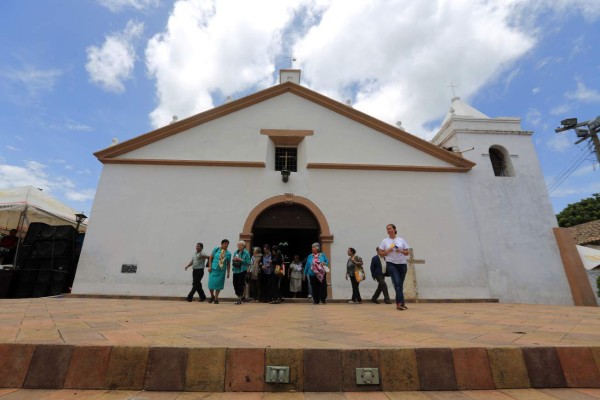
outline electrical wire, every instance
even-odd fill
[[[587,147],[583,147],[581,151],[582,153],[575,156],[565,170],[550,183],[547,187],[548,192],[550,194],[560,187],[571,175],[571,174],[575,172],[583,162],[585,162],[591,153],[589,146],[585,146]]]

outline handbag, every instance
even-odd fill
[[[355,268],[354,274],[356,281],[359,282],[363,281],[365,278],[364,270],[361,268],[357,268],[356,270]]]
[[[233,262],[232,260],[232,266],[235,268],[240,268],[242,266],[242,262],[238,260],[234,260]]]
[[[274,272],[276,276],[281,277],[285,274],[285,271],[284,266],[278,265],[276,265],[275,268]]]

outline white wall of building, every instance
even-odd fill
[[[444,161],[297,96],[287,93],[124,154],[120,158],[250,161],[266,162],[266,168],[105,164],[97,192],[73,290],[74,293],[169,296],[185,296],[191,287],[191,272],[182,269],[193,253],[195,242],[202,241],[207,252],[227,237],[233,249],[249,213],[263,200],[286,193],[304,197],[316,204],[325,215],[334,238],[329,256],[332,261],[332,288],[334,298],[349,298],[351,284],[344,279],[347,247],[355,247],[368,265],[374,249],[386,235],[385,225],[392,222],[414,249],[416,257],[427,261],[417,267],[418,290],[421,298],[498,298],[504,302],[573,304],[551,233],[551,212],[543,202],[545,189],[535,170],[537,159],[524,148],[518,148],[515,168],[526,180],[488,178],[486,170],[489,159],[481,161],[481,150],[470,154],[479,165],[467,173],[336,170],[305,169],[308,162],[450,166]],[[274,146],[268,137],[260,134],[260,129],[298,129],[315,131],[299,145],[298,169],[286,184],[282,182],[280,173],[274,170]],[[370,278],[360,286],[364,298],[368,298],[376,287]],[[121,264],[137,264],[137,274],[121,274]],[[487,146],[486,140],[470,135],[468,141],[478,147]],[[233,296],[232,283],[227,281],[224,296]],[[538,193],[523,197],[517,193],[532,191]]]

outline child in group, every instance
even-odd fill
[[[290,283],[290,291],[294,296],[295,299],[302,290],[303,266],[299,255],[294,255],[293,261],[290,265],[290,273],[289,277]]]

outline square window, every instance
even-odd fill
[[[297,172],[297,147],[275,147],[275,170],[280,171],[286,168],[292,172]]]

